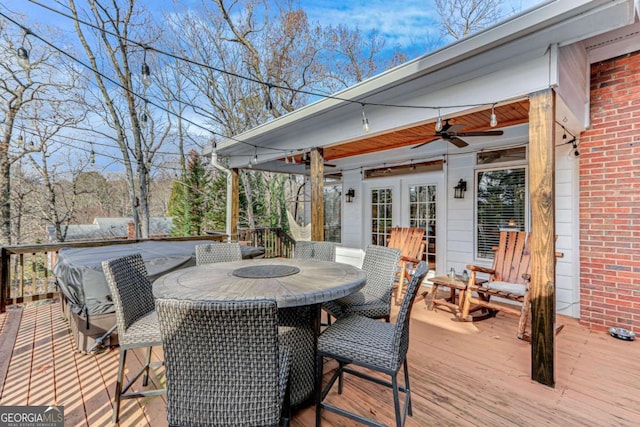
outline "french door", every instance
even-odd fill
[[[443,205],[440,199],[438,188],[442,188],[443,178],[442,173],[431,173],[399,178],[373,179],[365,181],[365,189],[367,197],[368,213],[365,230],[367,243],[385,246],[392,227],[396,226],[421,228],[425,229],[425,236],[426,244],[423,259],[428,262],[430,271],[443,271],[443,266],[438,264],[438,260],[443,258],[438,256],[438,242],[442,240],[444,221],[440,222],[443,217],[442,209]]]

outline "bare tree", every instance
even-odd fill
[[[501,18],[501,10],[502,0],[435,0],[436,7],[441,18],[443,27],[441,31],[457,40],[488,26],[494,23]]]
[[[86,0],[87,9],[83,10],[78,9],[76,0],[68,0],[70,10],[75,19],[75,29],[93,72],[93,80],[97,85],[107,113],[105,119],[115,134],[113,138],[121,153],[127,178],[131,210],[138,236],[142,238],[149,238],[149,199],[150,171],[154,154],[162,143],[155,141],[153,131],[147,134],[145,124],[149,123],[145,86],[141,80],[134,78],[133,66],[142,66],[146,50],[129,40],[150,40],[155,38],[153,25],[150,19],[145,15],[141,5],[135,0],[120,1],[114,0]],[[81,25],[81,14],[87,14],[93,25],[90,29]],[[94,37],[87,37],[86,32],[91,32]],[[113,82],[117,82],[115,89]]]
[[[69,224],[75,219],[77,200],[79,193],[78,178],[84,169],[89,163],[88,159],[83,162],[76,155],[73,161],[70,161],[69,150],[59,157],[59,161],[52,161],[52,157],[62,148],[58,147],[49,147],[45,141],[38,155],[29,155],[30,164],[37,173],[37,179],[41,184],[41,189],[38,193],[42,200],[37,204],[38,218],[48,224],[53,225],[56,241],[65,241]]]
[[[77,123],[73,117],[77,114],[82,118],[82,113],[78,113],[79,72],[61,58],[60,52],[44,44],[32,45],[29,35],[32,31],[16,22],[9,23],[2,20],[0,36],[0,109],[2,134],[0,144],[0,241],[5,244],[12,244],[11,219],[11,165],[26,155],[39,150],[38,144],[28,143],[36,130],[32,123],[42,124],[41,130],[45,126],[52,125],[54,129],[73,123]],[[55,33],[49,29],[49,39],[55,38]],[[45,134],[50,131],[44,130]]]
[[[292,8],[290,3],[255,0],[238,1],[212,0],[216,8],[207,8],[205,1],[201,10],[173,15],[169,21],[173,33],[179,30],[184,37],[174,41],[174,50],[182,52],[196,63],[184,68],[184,77],[191,87],[184,92],[190,95],[187,103],[211,125],[214,132],[228,136],[232,136],[307,104],[316,97],[311,93],[331,93],[375,74],[383,61],[378,60],[385,45],[375,32],[364,38],[358,30],[350,31],[343,27],[325,28],[310,23],[304,10]],[[256,224],[257,209],[278,210],[279,202],[264,193],[274,187],[267,184],[276,180],[276,176],[244,169],[240,175],[245,198],[243,205],[246,223],[253,228]],[[403,59],[402,55],[395,55],[384,65],[395,65]]]

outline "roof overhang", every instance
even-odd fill
[[[315,147],[323,147],[328,160],[366,153],[368,149],[385,150],[419,143],[420,139],[433,134],[433,123],[438,114],[449,117],[464,117],[465,131],[487,129],[489,109],[495,103],[502,127],[527,122],[527,94],[559,85],[558,52],[559,48],[632,24],[636,16],[634,0],[557,0],[544,3],[483,31],[431,53],[401,65],[342,91],[329,98],[318,101],[218,144],[218,155],[229,157],[229,167],[245,167],[257,152],[262,168],[272,170],[287,152],[296,153]],[[366,114],[371,124],[372,133],[362,133],[362,103],[366,104]],[[392,106],[444,106],[439,110],[432,108],[401,108]]]

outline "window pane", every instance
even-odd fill
[[[492,248],[498,244],[500,230],[525,230],[525,213],[526,169],[522,167],[502,170],[478,171],[477,188],[477,251],[476,256],[480,258],[493,259],[494,254]]]

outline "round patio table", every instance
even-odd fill
[[[273,258],[269,259],[254,259],[230,262],[207,264],[175,271],[158,278],[153,284],[154,298],[164,298],[198,300],[220,300],[275,299],[279,309],[279,332],[282,342],[292,347],[291,404],[297,406],[310,401],[313,396],[314,384],[316,339],[319,334],[322,303],[344,297],[362,289],[367,277],[361,269],[347,264],[309,259],[291,259]]]

